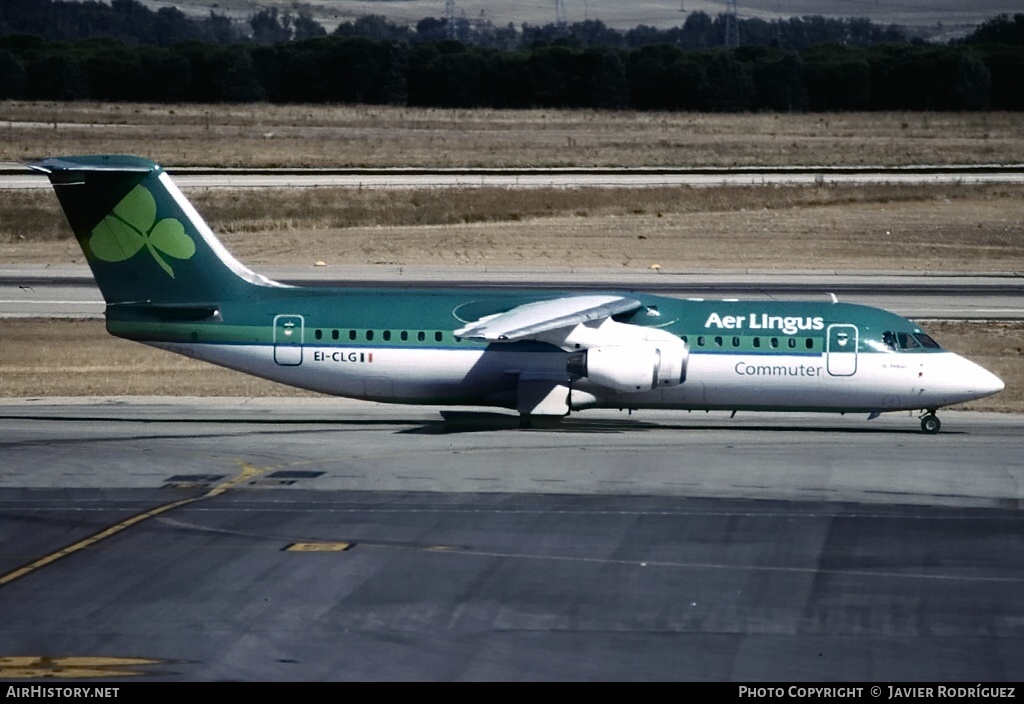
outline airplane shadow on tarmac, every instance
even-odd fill
[[[448,434],[520,430],[525,431],[604,434],[667,430],[678,430],[684,432],[719,430],[727,430],[741,432],[789,432],[812,433],[831,432],[851,434],[920,435],[921,431],[912,424],[905,428],[865,425],[861,427],[842,427],[830,426],[825,422],[808,425],[785,424],[780,418],[780,424],[729,425],[727,420],[717,423],[699,422],[692,424],[667,423],[634,419],[605,419],[580,417],[533,419],[526,423],[518,416],[492,412],[456,411],[442,411],[442,420],[422,424],[418,427],[396,431],[400,434]],[[957,431],[944,431],[944,434],[962,434]]]
[[[609,434],[670,430],[685,432],[700,432],[704,431],[826,433],[892,435],[922,435],[913,422],[904,427],[881,426],[865,421],[864,425],[855,427],[831,425],[824,419],[807,426],[788,423],[781,417],[777,423],[731,424],[729,419],[712,422],[679,423],[642,420],[632,418],[614,419],[577,416],[562,418],[532,418],[526,423],[520,416],[507,413],[480,411],[441,411],[441,418],[435,421],[396,418],[358,419],[329,417],[277,418],[265,416],[254,417],[144,418],[114,415],[0,415],[0,420],[23,420],[95,423],[112,422],[132,422],[142,427],[184,423],[201,425],[216,424],[266,426],[266,431],[249,429],[244,433],[275,432],[289,432],[302,426],[330,426],[344,428],[403,426],[394,433],[434,435],[504,431]],[[960,435],[965,431],[943,430],[942,435]],[[192,436],[185,432],[183,438]]]

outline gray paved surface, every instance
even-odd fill
[[[36,669],[37,676],[69,656],[153,659],[151,664],[124,664],[131,677],[163,679],[404,679],[1019,680],[1024,673],[1024,420],[993,414],[945,413],[942,434],[926,437],[905,413],[870,421],[839,416],[654,413],[582,413],[555,427],[521,432],[511,416],[466,413],[446,425],[435,411],[330,400],[87,399],[0,401],[0,575],[0,652],[5,657],[58,657]],[[32,563],[70,546],[69,555],[32,568]]]
[[[258,272],[277,280],[301,285],[382,286],[416,286],[534,288],[566,290],[637,290],[681,297],[732,298],[755,300],[829,300],[830,291],[844,301],[881,307],[915,319],[1024,319],[1024,278],[1012,272],[988,275],[943,273],[919,274],[836,272],[757,272],[741,271],[708,273],[609,269],[535,269],[523,268],[353,266],[261,266]],[[0,317],[103,317],[104,304],[86,265],[0,265]]]
[[[635,188],[680,186],[699,187],[738,186],[920,184],[980,184],[1021,183],[1024,179],[1021,165],[950,165],[934,167],[856,167],[714,168],[681,169],[659,168],[504,169],[450,170],[413,169],[236,169],[169,169],[173,177],[181,188],[296,188],[319,187],[371,188],[383,189],[500,187],[505,188]],[[43,174],[30,172],[24,165],[7,164],[0,167],[0,190],[50,188],[49,182]]]

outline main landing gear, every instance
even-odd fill
[[[935,410],[931,409],[927,409],[921,417],[921,428],[924,433],[929,434],[937,434],[941,427],[941,423],[935,414]]]

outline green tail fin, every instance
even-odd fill
[[[205,305],[247,298],[257,293],[260,287],[278,285],[243,266],[225,248],[160,166],[139,157],[103,155],[50,158],[29,166],[47,174],[107,304]]]

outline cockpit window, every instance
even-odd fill
[[[921,347],[920,343],[916,339],[912,334],[898,331],[897,336],[899,348],[905,350],[910,350]]]
[[[910,351],[926,349],[941,349],[937,342],[928,335],[922,332],[915,333],[886,331],[882,336],[882,341],[886,349],[893,351]]]

